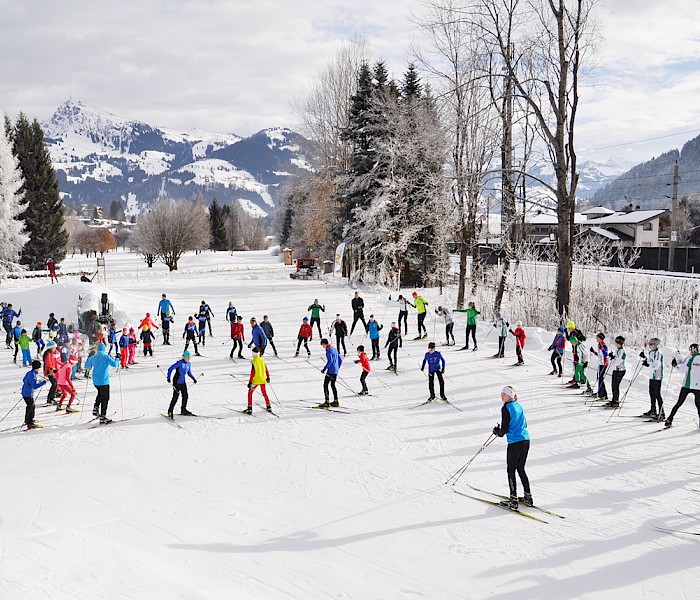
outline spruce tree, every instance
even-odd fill
[[[108,213],[108,217],[112,220],[121,221],[126,221],[126,218],[122,202],[119,200],[113,200],[110,205]]]
[[[13,145],[10,135],[11,131],[8,127],[8,120],[6,116],[5,127],[0,128],[0,266],[0,270],[17,270],[22,249],[29,238],[24,232],[24,222],[17,217],[23,212],[25,206],[23,202],[24,194],[22,190],[24,181],[19,164],[13,152]]]
[[[227,249],[227,237],[225,217],[223,211],[215,197],[209,207],[209,218],[211,234],[211,249],[217,251],[222,251]]]
[[[29,240],[22,250],[21,262],[33,270],[42,269],[49,258],[59,262],[65,258],[69,236],[65,228],[64,207],[60,196],[58,184],[50,156],[45,146],[43,132],[36,118],[31,124],[24,114],[20,114],[15,125],[14,138],[14,147],[25,181],[24,186],[26,209],[19,217],[24,220]]]

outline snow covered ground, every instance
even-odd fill
[[[154,313],[162,292],[166,292],[177,310],[172,347],[156,345],[155,358],[139,358],[136,367],[113,376],[110,409],[115,418],[145,415],[139,419],[97,428],[85,424],[95,394],[91,383],[76,381],[85,413],[58,416],[46,407],[37,412],[46,429],[0,435],[0,598],[17,599],[360,599],[635,599],[700,597],[699,537],[659,532],[652,525],[700,532],[700,432],[691,398],[681,410],[671,430],[649,435],[660,427],[632,417],[648,409],[646,373],[636,378],[620,416],[584,404],[582,397],[566,390],[561,380],[547,376],[550,332],[527,329],[526,368],[511,368],[515,351],[509,339],[506,360],[492,359],[497,341],[489,322],[479,323],[479,352],[445,351],[448,398],[463,411],[442,403],[413,408],[427,398],[427,383],[419,367],[427,343],[407,341],[399,354],[399,376],[385,371],[386,361],[375,362],[368,382],[373,396],[358,398],[340,384],[341,402],[350,414],[329,413],[307,409],[322,399],[321,350],[315,337],[311,362],[293,358],[295,334],[314,297],[325,303],[327,323],[338,311],[350,322],[351,289],[339,282],[293,281],[276,257],[264,252],[186,256],[178,273],[168,273],[162,265],[148,271],[134,254],[107,255],[107,291],[121,320],[136,323],[147,311]],[[563,520],[529,510],[549,523],[539,523],[454,493],[443,482],[469,460],[489,436],[500,414],[499,391],[504,384],[514,384],[526,412],[532,439],[528,470],[536,503],[567,517]],[[231,299],[245,319],[269,314],[281,358],[267,356],[278,419],[256,407],[253,418],[229,410],[244,407],[249,362],[227,358],[230,347],[224,310]],[[214,336],[192,364],[201,381],[190,389],[190,410],[214,418],[178,419],[181,429],[159,416],[167,407],[171,389],[156,365],[167,367],[180,355],[179,331],[203,298],[215,311]],[[29,280],[2,282],[2,299],[22,308],[27,325],[46,320],[49,311],[74,320],[78,295],[101,293],[103,285]],[[477,457],[455,488],[484,498],[465,484],[505,494],[505,439],[498,439]],[[0,349],[0,409],[4,427],[22,424],[23,408],[10,409],[18,400],[22,369],[15,370],[9,351]],[[388,326],[399,310],[382,291],[365,289],[366,310]],[[349,359],[341,370],[342,381],[357,391],[360,369]],[[453,303],[454,289],[441,299],[435,290],[423,291],[431,306]],[[680,377],[675,374],[665,395],[668,411],[677,396]],[[636,366],[638,349],[630,348],[625,390]],[[443,326],[430,315],[427,328],[442,343]],[[64,262],[64,269],[95,264],[75,257]],[[463,315],[457,315],[457,345],[464,340]],[[368,341],[355,331],[351,346]],[[412,312],[408,339],[417,331]]]

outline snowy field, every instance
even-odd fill
[[[359,599],[681,599],[700,598],[700,537],[659,531],[654,526],[700,532],[700,432],[692,399],[687,400],[670,430],[648,435],[661,427],[633,417],[649,409],[646,372],[636,378],[619,417],[589,404],[548,374],[551,332],[527,328],[526,368],[513,368],[514,346],[509,339],[506,359],[492,359],[498,341],[489,321],[479,322],[479,352],[445,350],[447,394],[455,407],[440,402],[414,408],[427,398],[427,382],[419,367],[427,343],[407,341],[399,352],[399,376],[387,371],[384,352],[368,380],[372,397],[357,397],[338,384],[346,414],[307,409],[322,400],[321,349],[315,337],[311,362],[293,358],[296,332],[315,297],[327,306],[325,326],[339,311],[350,325],[352,289],[339,282],[293,281],[277,258],[265,252],[190,255],[183,259],[179,272],[171,274],[161,265],[149,271],[134,254],[107,255],[107,285],[29,280],[3,282],[0,296],[23,310],[22,321],[32,326],[51,312],[74,321],[78,297],[107,291],[120,321],[136,324],[147,311],[154,314],[162,291],[168,294],[176,310],[172,347],[155,345],[155,356],[113,377],[110,408],[113,418],[144,417],[102,427],[86,424],[95,394],[91,383],[77,379],[81,413],[57,416],[50,408],[38,408],[38,420],[47,427],[26,433],[7,432],[0,435],[0,599]],[[536,504],[567,517],[562,520],[527,508],[545,524],[454,493],[444,482],[477,452],[500,417],[500,387],[514,384],[526,413],[532,440],[528,468]],[[267,356],[278,419],[263,412],[258,394],[253,418],[230,410],[245,408],[249,361],[230,361],[225,309],[231,299],[244,317],[247,338],[249,316],[270,316],[280,357]],[[214,337],[191,363],[200,383],[190,387],[190,410],[207,418],[175,419],[180,428],[159,415],[167,409],[171,389],[156,365],[168,366],[179,357],[182,326],[204,298],[215,310]],[[497,500],[466,485],[506,494],[505,439],[498,439],[476,458],[454,489]],[[0,349],[0,414],[3,428],[22,424],[24,405],[15,407],[24,370],[13,365],[10,351]],[[399,312],[383,291],[363,290],[367,310],[387,326]],[[359,369],[351,352],[340,371],[342,381],[358,391]],[[453,302],[455,289],[441,299],[433,289],[423,291],[432,308]],[[667,413],[677,397],[680,377],[675,374],[665,394]],[[625,391],[637,363],[638,348],[629,348]],[[441,344],[444,327],[429,312],[428,329]],[[91,268],[95,261],[75,258],[64,261],[62,268]],[[456,316],[458,349],[464,341],[464,315]],[[416,334],[415,313],[410,313],[409,340]],[[356,331],[351,345],[369,341]]]

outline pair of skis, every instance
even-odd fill
[[[445,399],[441,399],[439,400],[461,412],[465,412],[461,408],[450,402],[449,400]],[[418,408],[434,402],[437,402],[437,399],[434,400],[428,400],[418,405],[413,406],[408,408],[410,409],[408,410]]]
[[[522,510],[509,507],[498,502],[465,493],[453,488],[452,488],[454,492],[463,496],[494,506],[507,510],[533,520],[547,524],[548,522],[529,513],[523,512]],[[468,487],[476,492],[487,494],[503,500],[509,500],[509,497],[477,488],[468,484],[467,485]],[[559,519],[565,519],[565,517],[552,511],[536,506],[528,507]]]

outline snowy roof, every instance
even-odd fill
[[[606,207],[600,206],[596,206],[598,207],[593,207],[581,212],[581,214],[586,215],[594,214],[603,215],[603,214],[608,215],[613,214],[616,212]]]
[[[621,212],[611,215],[595,219],[588,220],[586,224],[605,225],[634,225],[641,224],[645,222],[659,217],[667,211],[663,210],[640,210],[638,211],[632,211],[628,213]]]
[[[541,213],[530,217],[526,216],[526,223],[534,225],[551,225],[556,226],[558,223],[557,215],[553,213]],[[577,224],[586,222],[586,219],[583,213],[574,213],[574,222]]]
[[[634,238],[629,235],[611,228],[612,229],[607,229],[599,227],[592,227],[584,231],[582,235],[588,234],[589,235],[593,234],[598,235],[612,241],[619,241],[628,240],[632,241]]]

